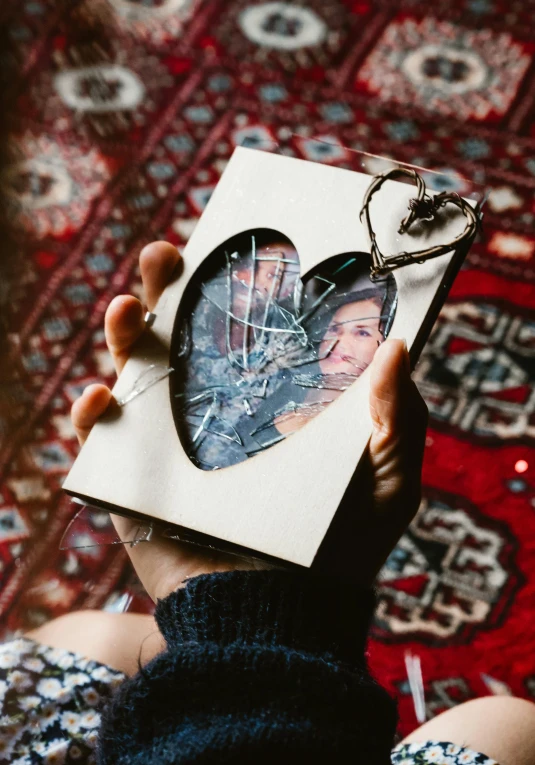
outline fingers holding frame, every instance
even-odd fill
[[[148,546],[141,545],[127,549],[133,563],[148,591],[154,599],[161,597],[180,585],[185,576],[205,571],[204,555],[200,555],[196,549],[184,548],[173,541],[157,537]],[[108,348],[112,356],[116,372],[120,374],[131,353],[133,347],[145,328],[144,314],[145,310],[140,300],[131,295],[120,295],[113,299],[107,309],[105,319],[105,335]],[[182,260],[176,248],[167,242],[155,242],[145,246],[140,255],[140,268],[147,309],[152,310],[166,287],[177,273]],[[84,443],[96,422],[114,402],[112,393],[105,385],[95,384],[87,387],[82,394],[74,403],[71,410],[71,417],[80,445]],[[110,515],[121,540],[133,538],[139,523],[128,518]]]
[[[113,299],[106,312],[105,321],[105,331],[107,346],[112,356],[116,372],[120,374],[131,352],[132,347],[141,335],[145,327],[143,304],[132,295],[121,295]],[[140,268],[147,309],[152,310],[166,287],[170,282],[177,271],[181,258],[176,248],[167,242],[155,242],[145,246],[140,255]]]
[[[119,375],[130,355],[131,349],[144,330],[144,311],[141,302],[132,295],[122,295],[114,298],[107,309],[105,317],[105,332],[106,342],[114,363],[115,371]]]
[[[422,464],[428,416],[426,405],[410,375],[410,361],[405,343],[401,340],[387,340],[378,350],[372,364],[370,386],[370,409],[373,425],[369,451],[376,478],[376,501],[387,506],[393,501],[406,505],[408,516],[416,512],[419,502]]]
[[[162,241],[156,241],[144,247],[140,255],[140,269],[147,308],[152,311],[164,290],[177,274],[181,264],[182,259],[177,249],[172,244]]]
[[[79,443],[83,445],[96,421],[103,415],[113,398],[112,394],[109,388],[102,384],[92,384],[85,389],[82,394],[73,404],[71,410],[71,419],[74,426]]]

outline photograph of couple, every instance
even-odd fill
[[[389,333],[396,309],[396,286],[393,276],[372,283],[369,276],[370,256],[364,252],[351,252],[330,257],[301,281],[299,255],[288,238],[271,229],[257,229],[234,236],[209,255],[188,286],[176,318],[171,351],[171,393],[174,418],[184,447],[191,460],[201,469],[212,470],[237,464],[284,439],[301,428],[344,392],[370,364],[376,350]]]

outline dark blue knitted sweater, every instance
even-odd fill
[[[358,592],[343,583],[277,571],[235,572],[202,576],[190,580],[187,586],[157,603],[156,618],[168,649],[122,686],[103,715],[98,755],[100,765],[165,765],[189,763],[239,763],[283,765],[351,763],[357,765],[389,765],[397,718],[394,701],[370,677],[363,654],[374,601],[372,592]]]

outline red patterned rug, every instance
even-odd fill
[[[113,379],[101,329],[105,307],[116,293],[140,289],[136,260],[142,243],[163,237],[182,247],[193,229],[235,145],[261,146],[273,140],[289,155],[350,167],[349,147],[468,175],[493,187],[485,213],[485,242],[475,247],[458,278],[415,375],[432,412],[425,468],[425,497],[420,514],[391,557],[382,575],[371,660],[380,678],[400,697],[404,731],[416,725],[404,662],[407,649],[421,658],[428,716],[490,690],[535,698],[535,463],[534,318],[535,56],[533,0],[440,0],[422,5],[412,0],[296,0],[292,2],[185,0],[11,0],[2,8],[18,72],[12,137],[18,154],[5,172],[4,199],[22,251],[19,279],[11,285],[11,334],[21,360],[8,389],[15,407],[0,409],[4,475],[0,497],[0,605],[4,634],[38,624],[69,609],[108,606],[133,593],[132,609],[147,607],[121,551],[107,546],[60,552],[59,539],[74,510],[61,494],[60,485],[77,451],[68,413],[73,401],[88,382]],[[326,137],[330,145],[310,142],[311,136]]]

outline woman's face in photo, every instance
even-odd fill
[[[371,362],[376,350],[383,339],[380,329],[380,309],[373,300],[363,300],[344,305],[337,310],[333,316],[319,348],[319,357],[326,356],[319,363],[322,374],[342,374],[360,375]]]

